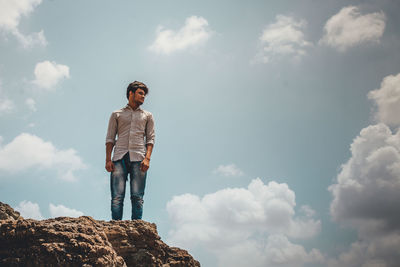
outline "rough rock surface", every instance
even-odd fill
[[[31,219],[16,218],[10,214],[11,218],[0,219],[0,266],[126,266],[152,266],[173,267],[200,266],[200,263],[184,250],[166,245],[157,234],[156,225],[141,220],[127,221],[98,221],[86,215],[78,218],[62,217],[38,221]],[[3,218],[3,208],[4,204],[0,202],[1,218]]]
[[[16,211],[13,209],[7,204],[0,202],[0,220],[15,220],[19,218],[23,219],[18,211]]]

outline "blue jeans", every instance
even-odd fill
[[[130,188],[131,196],[132,212],[131,219],[141,219],[143,211],[143,199],[147,172],[140,171],[140,165],[141,161],[137,161],[131,162],[129,158],[129,153],[126,153],[122,159],[114,162],[114,170],[110,176],[111,198],[111,204],[112,220],[122,220],[126,183],[129,173],[130,179]]]

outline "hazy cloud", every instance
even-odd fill
[[[367,267],[398,267],[399,258],[400,236],[397,232],[389,235],[381,235],[371,239],[366,239],[352,243],[349,250],[341,254],[338,259],[328,259],[326,266],[331,267],[360,267],[358,266]]]
[[[7,97],[5,95],[3,91],[2,85],[2,81],[0,79],[0,116],[6,113],[9,113],[15,109],[15,105],[14,102]]]
[[[29,99],[26,99],[25,103],[28,107],[28,108],[34,112],[36,112],[37,111],[36,104],[35,100],[31,98],[27,98]]]
[[[175,245],[190,248],[200,245],[216,254],[220,266],[233,266],[229,263],[235,262],[235,266],[300,266],[305,262],[322,260],[322,256],[317,249],[307,253],[302,246],[292,243],[288,238],[309,238],[315,236],[320,230],[320,221],[308,216],[299,217],[295,215],[295,195],[286,184],[279,184],[275,182],[270,182],[266,185],[258,178],[252,181],[247,188],[227,188],[201,197],[190,194],[175,196],[167,204],[167,210],[174,228],[169,232],[169,241]]]
[[[39,205],[37,203],[33,203],[29,201],[25,201],[20,202],[18,206],[16,207],[15,208],[16,211],[20,212],[21,216],[25,218],[26,219],[30,218],[31,219],[41,220],[44,219],[40,211]]]
[[[44,61],[36,64],[34,71],[35,78],[36,79],[32,82],[41,88],[49,90],[53,90],[56,85],[63,79],[70,77],[69,72],[69,67],[65,65],[55,63],[56,62]]]
[[[354,6],[350,6],[343,8],[335,15],[330,18],[326,23],[324,27],[324,35],[320,41],[320,44],[324,44],[333,47],[342,52],[351,47],[353,47],[362,43],[373,42],[379,42],[380,37],[382,36],[385,28],[385,16],[383,12],[378,12],[362,15],[358,7]]]
[[[74,149],[58,150],[51,142],[47,142],[34,135],[26,133],[22,133],[16,137],[9,143],[5,145],[0,144],[0,170],[4,170],[10,172],[17,172],[31,168],[46,169],[53,169],[58,171],[58,176],[62,179],[69,181],[75,180],[74,172],[86,168],[86,167],[82,160]]]
[[[13,101],[5,97],[1,97],[0,95],[0,115],[6,113],[8,113],[15,109],[15,105]]]
[[[276,21],[265,28],[259,39],[262,47],[262,50],[257,57],[257,60],[266,63],[270,61],[273,57],[288,56],[298,59],[306,54],[306,49],[313,44],[305,40],[303,30],[307,24],[305,20],[297,20],[293,17],[281,15],[276,15]]]
[[[220,165],[212,172],[215,174],[216,174],[228,177],[235,177],[242,176],[244,173],[234,164],[230,164],[226,165]]]
[[[374,100],[377,108],[376,113],[376,119],[388,125],[393,126],[400,126],[400,73],[395,76],[394,75],[390,75],[384,78],[379,89],[369,92],[368,98]]]
[[[19,31],[13,31],[13,33],[14,35],[24,48],[29,48],[36,45],[42,46],[46,46],[47,45],[47,41],[44,35],[44,31],[42,29],[41,31],[36,33],[32,33],[28,35],[21,34]]]
[[[83,216],[84,214],[83,212],[73,209],[66,207],[62,205],[55,205],[51,203],[49,204],[50,216],[53,217],[62,217],[60,216],[67,217],[76,217]]]
[[[304,205],[300,208],[300,212],[306,216],[307,217],[313,217],[315,215],[315,211],[309,206],[308,205]]]
[[[208,21],[202,17],[195,16],[191,16],[186,19],[185,24],[182,28],[177,31],[166,29],[162,26],[159,26],[156,32],[156,38],[153,44],[152,43],[149,47],[150,50],[160,54],[169,54],[179,50],[183,50],[197,45],[203,43],[209,39],[212,33],[208,26]]]
[[[34,45],[39,45],[43,46],[47,45],[47,42],[42,29],[39,33],[33,33],[25,35],[20,32],[18,28],[20,20],[24,16],[28,16],[43,0],[0,0],[0,30],[10,34],[14,35],[24,48],[28,48]]]

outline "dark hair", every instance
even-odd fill
[[[129,93],[131,90],[134,94],[137,89],[141,89],[144,90],[145,94],[147,95],[149,90],[147,86],[143,83],[138,81],[133,81],[135,82],[130,83],[127,88],[126,95],[127,99],[129,99]]]

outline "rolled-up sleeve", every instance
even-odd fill
[[[106,144],[109,143],[115,143],[115,139],[117,131],[117,119],[116,114],[117,113],[113,112],[110,117],[108,127],[106,138]]]
[[[150,114],[148,115],[148,119],[147,121],[145,133],[146,133],[146,145],[150,144],[154,144],[155,138],[154,121],[152,114]]]

